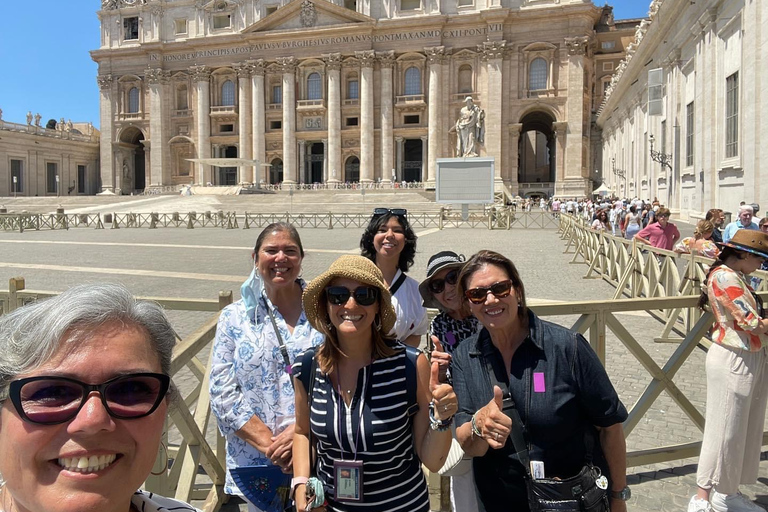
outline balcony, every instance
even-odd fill
[[[178,109],[180,110],[176,110],[172,111],[172,117],[177,118],[181,118],[192,117],[192,111],[189,109]]]
[[[425,95],[421,94],[416,95],[412,95],[396,96],[396,108],[407,111],[409,110],[418,111],[423,110],[426,106],[425,99]]]
[[[121,121],[143,120],[144,114],[140,112],[136,112],[138,113],[119,113],[117,118]]]
[[[282,110],[282,103],[271,103],[267,105],[267,110]]]
[[[233,105],[228,106],[212,106],[210,113],[212,115],[228,115],[237,114],[237,106]]]
[[[466,93],[461,93],[450,95],[451,102],[464,102],[467,97],[472,97],[473,101],[477,102],[479,97],[479,92],[464,92]]]
[[[360,102],[358,97],[353,99],[344,99],[343,102],[343,106],[359,106]]]

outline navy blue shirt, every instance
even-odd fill
[[[577,474],[587,460],[587,444],[593,445],[592,460],[609,477],[595,427],[607,427],[627,420],[627,413],[597,356],[581,334],[540,319],[529,311],[529,335],[514,353],[509,370],[505,369],[501,353],[492,343],[488,331],[484,329],[461,343],[453,355],[452,364],[453,386],[459,401],[459,411],[456,416],[457,427],[470,421],[473,414],[493,399],[493,386],[496,381],[506,383],[523,422],[531,460],[543,461],[546,476],[566,478]],[[524,479],[525,473],[509,438],[505,447],[499,450],[489,449],[485,456],[473,458],[473,466],[481,510],[488,512],[528,511]],[[486,359],[492,366],[496,378],[489,374]]]

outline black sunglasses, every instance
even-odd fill
[[[458,278],[458,269],[452,269],[445,275],[444,279],[436,279],[429,281],[428,286],[430,291],[435,294],[443,292],[445,287],[446,283],[450,285],[456,285]]]
[[[407,217],[407,209],[397,208],[390,209],[388,208],[378,207],[373,210],[373,216],[376,217],[384,215],[390,214],[401,217]]]
[[[379,289],[372,286],[360,286],[353,290],[347,288],[342,286],[330,286],[325,289],[326,295],[329,303],[339,306],[346,304],[350,297],[353,296],[357,304],[363,306],[369,306],[375,303],[379,295]]]
[[[137,419],[153,414],[164,398],[170,386],[170,377],[164,374],[150,373],[135,373],[116,377],[101,384],[87,384],[72,378],[53,376],[38,376],[11,381],[9,388],[9,397],[21,418],[29,423],[45,425],[53,425],[67,422],[75,418],[87,401],[91,393],[95,391],[99,393],[102,404],[111,417],[118,419]]]
[[[513,287],[513,284],[511,280],[507,280],[503,281],[497,282],[487,287],[479,287],[466,290],[465,295],[469,301],[475,304],[481,304],[485,302],[489,292],[493,294],[498,299],[505,298],[510,294]]]

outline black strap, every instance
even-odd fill
[[[291,364],[287,348],[283,340],[271,309],[267,305],[267,310],[276,336],[279,344],[280,351],[283,357],[286,369],[291,367]],[[291,380],[291,385],[294,386],[293,378],[289,380]]]
[[[409,417],[413,416],[418,410],[417,389],[418,380],[417,379],[417,362],[418,358],[421,353],[419,349],[406,345],[404,345],[406,352],[406,384],[407,392],[408,414]]]
[[[407,277],[406,274],[401,272],[400,276],[395,280],[389,288],[390,294],[394,295],[403,283]]]

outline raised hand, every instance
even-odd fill
[[[442,344],[438,338],[434,334],[431,338],[434,345],[434,349],[431,353],[431,361],[439,363],[440,369],[440,382],[447,382],[447,373],[451,360],[451,354],[444,351]]]
[[[511,429],[512,421],[507,415],[503,413],[503,392],[498,386],[494,386],[494,396],[492,400],[475,414],[475,423],[482,434],[489,447],[493,449],[500,449],[505,445]]]
[[[429,388],[433,398],[434,410],[434,414],[435,418],[442,421],[452,417],[458,410],[458,403],[457,398],[451,385],[440,381],[440,366],[436,360],[431,363],[430,381]]]

